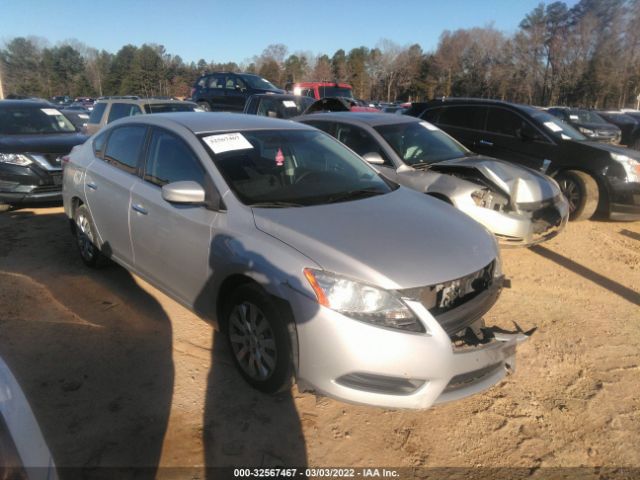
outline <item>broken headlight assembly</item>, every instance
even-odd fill
[[[399,330],[424,333],[425,329],[415,315],[401,299],[396,292],[390,291],[355,281],[327,271],[305,268],[304,274],[315,293],[319,304],[351,318],[378,326]]]
[[[26,166],[32,164],[32,160],[25,155],[21,154],[9,153],[0,153],[0,163],[10,164],[15,165],[22,166]]]
[[[628,156],[623,154],[619,154],[611,152],[610,154],[612,159],[617,162],[621,164],[625,171],[627,178],[629,182],[640,182],[640,163],[639,161]]]
[[[501,212],[504,211],[508,211],[509,201],[505,196],[492,191],[487,188],[482,188],[471,193],[471,197],[477,206]]]

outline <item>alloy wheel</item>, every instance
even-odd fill
[[[567,199],[569,204],[570,212],[574,212],[578,207],[580,203],[581,195],[580,187],[576,182],[569,178],[562,178],[559,184],[561,190],[564,195]]]
[[[80,214],[76,219],[77,233],[76,237],[80,253],[86,261],[91,261],[95,255],[94,248],[94,241],[93,234],[89,220],[84,214]]]
[[[252,379],[262,381],[268,379],[274,372],[277,360],[277,351],[274,333],[265,315],[257,306],[252,303],[246,301],[234,307],[229,318],[229,338],[235,357],[243,371]]]

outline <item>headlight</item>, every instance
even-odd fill
[[[26,156],[22,154],[4,153],[0,153],[0,163],[4,163],[22,166],[26,166],[34,162]]]
[[[616,161],[622,165],[626,173],[628,181],[633,182],[640,182],[640,164],[637,160],[633,159],[628,156],[623,154],[619,154],[611,152],[610,154],[612,159]]]
[[[508,199],[501,195],[491,191],[486,188],[481,189],[471,193],[471,196],[476,205],[498,211],[502,211],[507,210],[508,204]]]
[[[582,127],[578,127],[578,130],[585,135],[590,136],[595,136],[595,131],[592,130],[587,128]]]
[[[363,284],[329,272],[306,268],[304,273],[316,295],[318,303],[351,318],[378,326],[414,332],[425,332],[424,327],[409,308],[403,302],[396,293],[369,285]]]

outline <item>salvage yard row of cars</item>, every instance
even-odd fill
[[[0,202],[17,203],[25,199],[62,199],[82,260],[92,268],[115,261],[212,323],[226,335],[236,367],[248,383],[265,393],[287,389],[294,379],[301,388],[352,402],[395,408],[421,408],[471,395],[496,383],[514,367],[516,346],[528,336],[519,330],[508,332],[484,323],[483,315],[496,303],[504,283],[498,246],[530,246],[558,235],[569,220],[601,215],[640,218],[640,152],[606,143],[591,142],[567,123],[541,109],[486,100],[446,99],[412,105],[404,115],[374,112],[350,98],[320,99],[271,91],[273,85],[240,75],[222,74],[200,78],[193,93],[217,88],[217,100],[252,93],[243,103],[244,113],[205,113],[204,96],[187,102],[131,97],[105,98],[95,104],[88,123],[92,136],[87,138],[51,103],[19,100],[0,102]]]

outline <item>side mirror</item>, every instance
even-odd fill
[[[162,198],[168,202],[179,204],[202,204],[205,200],[205,190],[201,185],[193,181],[180,181],[167,184],[162,187]]]
[[[375,165],[382,165],[385,163],[383,158],[381,157],[379,153],[375,152],[369,152],[365,154],[364,153],[363,158],[369,163]]]

